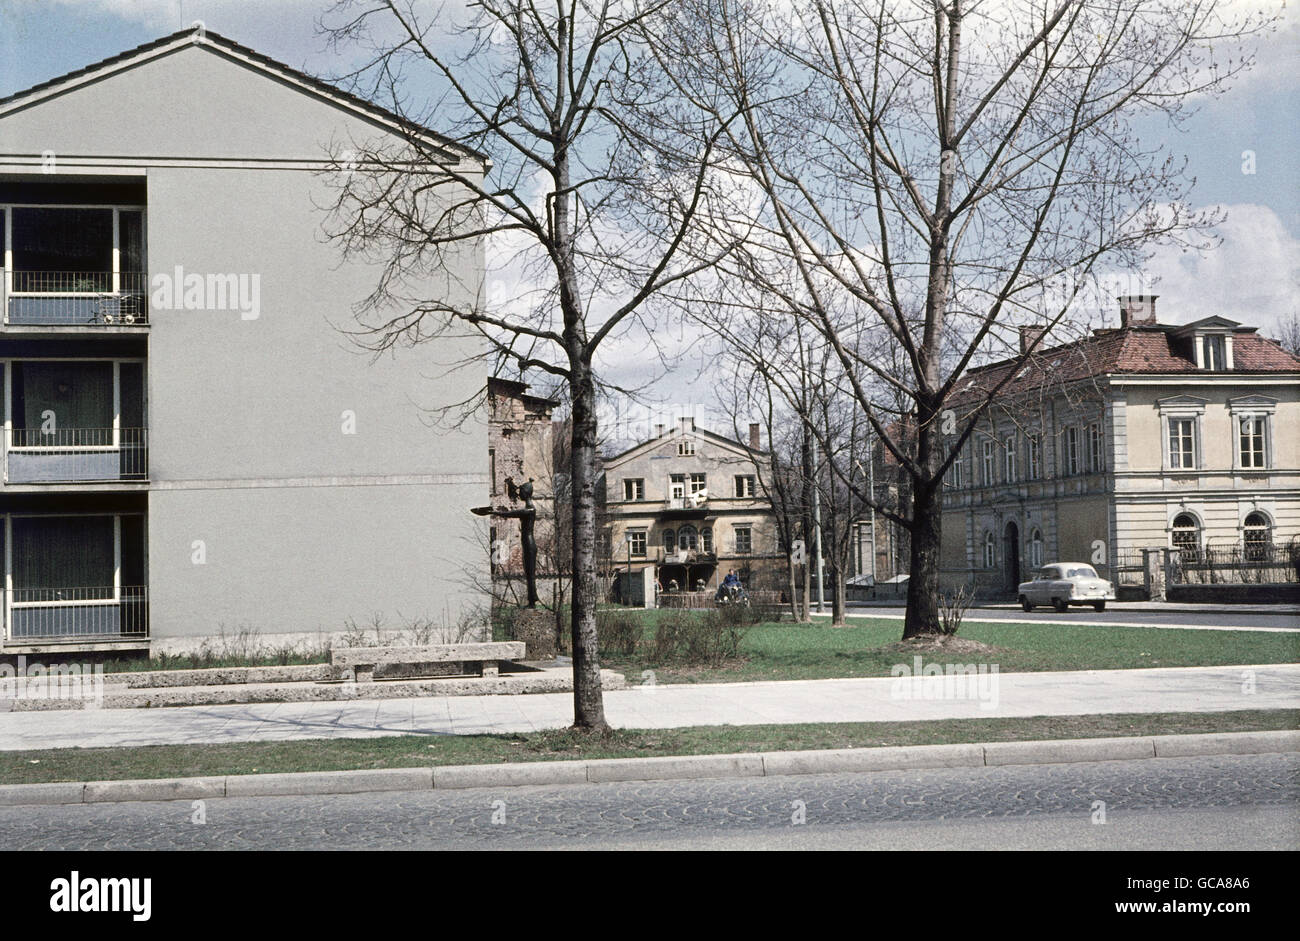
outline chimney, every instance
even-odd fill
[[[760,450],[760,424],[756,422],[749,423],[749,448],[754,451]]]
[[[1020,351],[1023,355],[1042,335],[1046,331],[1046,327],[1040,326],[1021,326],[1019,329],[1020,341]]]
[[[1118,297],[1121,328],[1128,328],[1134,326],[1153,326],[1157,324],[1156,313],[1156,305],[1157,295],[1128,295]]]
[[[655,433],[656,437],[662,437],[664,430],[664,425],[661,423],[657,423],[655,426]]]

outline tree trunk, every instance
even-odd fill
[[[907,600],[903,639],[922,635],[940,633],[939,600],[938,601],[942,519],[941,488],[937,482],[922,486],[918,481],[913,487],[913,524],[910,531],[910,561]]]
[[[595,479],[597,428],[595,388],[589,364],[581,363],[572,371],[570,383],[573,417],[570,467],[573,528],[572,537],[573,574],[571,619],[574,695],[574,727],[595,730],[609,729],[604,714],[596,627],[596,602],[598,591],[595,560],[596,527],[595,498]]]
[[[832,566],[832,626],[845,626],[846,622],[845,618],[846,614],[844,578],[844,570],[840,565]]]
[[[802,620],[800,605],[800,599],[797,591],[796,574],[796,566],[791,556],[787,556],[787,566],[788,586],[791,609],[793,619],[797,622]]]

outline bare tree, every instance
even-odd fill
[[[846,388],[874,435],[906,474],[911,503],[900,514],[911,544],[905,637],[937,632],[943,481],[955,455],[1015,370],[959,416],[951,406],[966,367],[999,355],[1029,356],[1066,322],[1075,297],[1100,263],[1135,270],[1161,239],[1205,247],[1217,215],[1188,209],[1190,182],[1163,145],[1138,138],[1131,123],[1139,115],[1163,114],[1174,123],[1202,96],[1219,93],[1251,60],[1237,54],[1241,42],[1269,25],[1264,17],[1228,18],[1213,0],[1182,3],[1141,0],[796,0],[789,8],[753,0],[695,0],[692,28],[656,34],[655,52],[676,77],[679,92],[702,109],[740,109],[745,119],[726,139],[736,198],[732,211],[709,217],[716,238],[725,238],[742,218],[755,218],[761,230],[730,270],[770,296],[765,309],[806,323],[834,353]],[[1043,328],[1022,353],[1017,327],[1033,323]],[[902,354],[897,365],[877,355],[886,340]],[[901,399],[906,413],[891,420],[890,409]]]
[[[571,431],[569,476],[573,584],[571,593],[575,728],[606,729],[596,636],[596,507],[598,351],[613,338],[637,330],[653,341],[641,314],[657,292],[710,266],[709,257],[678,251],[706,197],[718,127],[717,108],[686,121],[664,93],[656,60],[642,53],[641,38],[672,14],[670,4],[523,0],[482,0],[472,5],[474,20],[453,32],[445,28],[449,11],[412,0],[338,0],[322,24],[334,44],[366,49],[370,58],[346,78],[366,97],[385,104],[411,124],[397,145],[353,140],[335,156],[343,172],[331,230],[346,252],[380,260],[380,283],[358,312],[363,335],[376,351],[471,333],[494,372],[547,373],[567,386]],[[487,244],[487,279],[508,281],[494,297],[485,296],[481,253]],[[455,271],[474,270],[470,283],[448,284]],[[434,125],[448,138],[440,146],[422,129]]]
[[[1282,348],[1294,356],[1300,356],[1300,312],[1293,310],[1288,317],[1279,322],[1277,334],[1277,339]]]

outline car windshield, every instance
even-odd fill
[[[1090,577],[1094,578],[1098,577],[1094,569],[1089,566],[1084,565],[1082,566],[1072,567],[1067,573],[1067,577]]]

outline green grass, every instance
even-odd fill
[[[461,736],[398,736],[368,739],[332,739],[285,742],[37,750],[0,753],[0,784],[141,779],[237,774],[395,768],[588,758],[614,758],[865,747],[1296,729],[1300,726],[1300,710],[1258,710],[1201,714],[1136,714],[895,722],[696,727],[661,730],[618,730],[606,736],[583,735],[568,729],[529,734]]]
[[[965,622],[957,639],[980,642],[997,649],[978,653],[921,650],[924,662],[996,662],[1000,673],[1157,667],[1177,667],[1300,662],[1300,634],[1284,633],[1137,628],[1098,624],[1061,625],[1022,623]],[[715,669],[653,663],[641,655],[625,658],[602,656],[602,666],[623,672],[633,684],[642,682],[642,670],[654,670],[658,683],[693,682],[729,682],[887,676],[895,663],[911,664],[913,653],[899,642],[903,623],[897,620],[854,618],[848,627],[832,628],[824,621],[811,624],[766,623],[750,628],[741,645],[742,660]],[[647,638],[652,634],[653,618],[647,618]]]

